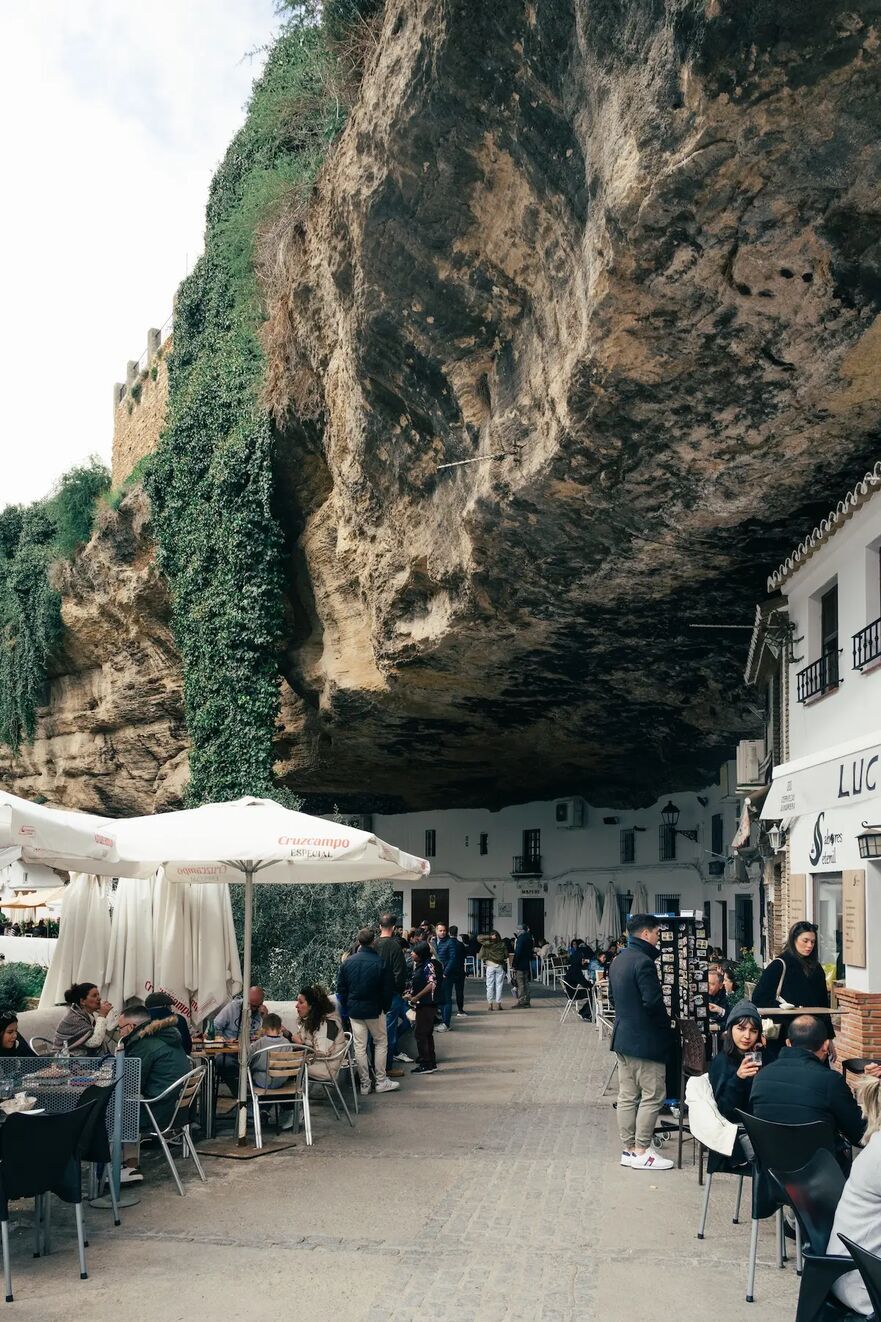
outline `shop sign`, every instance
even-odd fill
[[[842,899],[842,926],[844,963],[848,966],[858,968],[866,968],[866,917],[865,870],[848,870],[843,872]]]
[[[881,795],[881,739],[875,734],[867,745],[861,741],[830,751],[827,755],[781,765],[775,768],[771,787],[762,809],[762,819],[779,820],[822,811],[834,807],[863,806],[867,800]]]
[[[822,867],[838,867],[838,849],[844,839],[842,833],[833,831],[825,827],[825,813],[819,812],[814,825],[811,848],[809,854],[809,862],[813,868]]]

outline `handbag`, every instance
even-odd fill
[[[762,1019],[762,1030],[767,1041],[779,1039],[781,1025],[770,1019]],[[783,971],[779,980],[775,999],[778,1006],[782,1009],[790,1009],[795,1008],[781,997],[782,986],[786,975],[786,965],[784,960],[780,959]]]

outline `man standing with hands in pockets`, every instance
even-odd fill
[[[655,1125],[666,1096],[666,1063],[672,1044],[672,1025],[665,1006],[655,961],[659,957],[660,923],[653,915],[635,914],[627,922],[628,945],[614,960],[609,973],[610,989],[616,1016],[611,1045],[618,1059],[618,1086],[617,1119],[622,1147],[620,1164],[635,1169],[654,1170],[671,1169],[674,1163],[651,1148]]]

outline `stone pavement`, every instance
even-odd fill
[[[89,1281],[78,1281],[71,1218],[60,1206],[54,1218],[55,1250],[49,1260],[33,1261],[25,1215],[13,1236],[14,1317],[45,1322],[143,1322],[242,1317],[267,1322],[294,1315],[318,1322],[537,1322],[698,1321],[717,1314],[729,1322],[764,1322],[794,1316],[797,1284],[793,1269],[776,1270],[770,1226],[763,1227],[755,1305],[743,1302],[749,1223],[732,1226],[734,1181],[717,1179],[706,1241],[695,1239],[700,1196],[694,1168],[649,1174],[620,1168],[611,1093],[599,1100],[611,1058],[592,1028],[573,1018],[559,1026],[560,1000],[541,995],[530,1010],[488,1014],[477,983],[469,983],[468,1015],[437,1040],[442,1069],[434,1076],[403,1079],[399,1093],[367,1098],[354,1131],[335,1121],[324,1106],[314,1107],[314,1142],[247,1162],[204,1159],[209,1180],[204,1186],[186,1169],[186,1197],[179,1198],[155,1153],[145,1157],[141,1204],[123,1212],[123,1227],[115,1232],[104,1214],[87,1209]]]

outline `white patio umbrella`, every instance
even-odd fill
[[[143,998],[153,989],[154,976],[153,899],[153,880],[134,878],[120,878],[115,892],[111,923],[111,940],[106,972],[107,982],[106,997],[119,1011],[127,998],[135,996]]]
[[[585,889],[584,898],[582,902],[580,915],[578,923],[579,933],[585,942],[593,948],[596,948],[599,938],[599,927],[601,915],[599,911],[600,898],[594,885],[588,884]]]
[[[190,990],[190,1016],[196,1023],[213,1014],[243,989],[241,966],[235,932],[229,888],[225,886],[194,886],[189,888],[190,936],[190,955],[187,974],[187,983]]]
[[[250,986],[254,885],[284,883],[316,884],[332,882],[347,883],[380,880],[418,880],[431,870],[426,860],[403,853],[369,833],[289,810],[270,800],[245,798],[235,801],[153,816],[102,822],[102,832],[113,838],[113,862],[102,863],[102,870],[113,867],[125,876],[147,876],[164,866],[165,879],[171,883],[210,884],[245,882],[243,986]],[[249,1017],[243,1014],[240,1041],[239,1112],[238,1123],[239,1142],[244,1144],[246,1129],[246,1075]]]
[[[70,812],[32,803],[0,790],[0,867],[21,858],[25,862],[40,863],[69,871],[81,871],[91,862],[106,861],[113,852],[114,840],[107,832],[104,819],[91,815]]]
[[[153,886],[152,934],[154,958],[153,990],[167,992],[172,998],[178,1011],[189,1018],[190,987],[189,977],[192,967],[192,938],[190,907],[190,886],[171,884],[164,868],[159,868]]]
[[[620,934],[620,918],[617,900],[617,894],[613,882],[609,881],[603,895],[602,912],[599,927],[599,940],[606,945]]]
[[[633,894],[632,911],[635,914],[645,914],[650,912],[648,894],[644,883],[640,881],[637,885]]]
[[[47,1009],[63,1003],[65,989],[78,982],[92,982],[102,989],[106,984],[106,972],[110,946],[110,915],[106,881],[89,874],[79,873],[73,875],[62,902],[59,938],[56,944],[39,1001],[39,1009]]]

